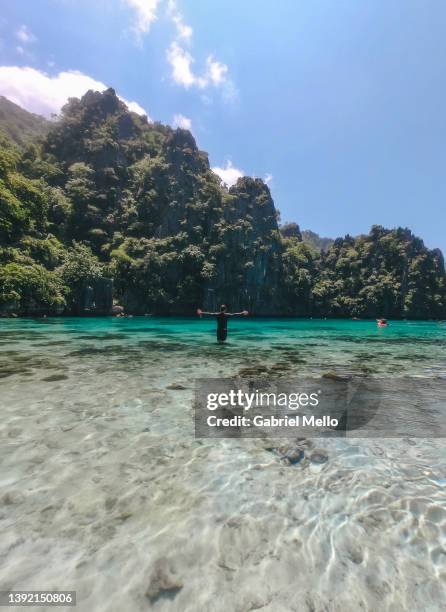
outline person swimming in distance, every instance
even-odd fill
[[[221,343],[225,341],[227,337],[227,318],[233,316],[246,316],[250,313],[246,310],[236,313],[228,313],[226,305],[222,304],[219,312],[207,312],[197,309],[197,315],[201,317],[203,315],[212,316],[216,316],[217,320],[217,341]]]
[[[388,323],[386,319],[384,318],[379,318],[381,319],[377,319],[377,325],[380,327],[384,327],[388,326]]]

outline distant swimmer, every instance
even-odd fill
[[[219,312],[205,312],[200,309],[197,309],[197,315],[201,316],[204,315],[212,316],[216,316],[217,320],[217,338],[218,342],[224,342],[227,337],[227,321],[228,317],[235,316],[246,316],[249,314],[246,310],[236,313],[228,313],[226,305],[221,305]]]
[[[377,318],[377,323],[378,327],[384,327],[388,326],[388,323],[386,319],[382,318],[378,319]]]

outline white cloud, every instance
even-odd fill
[[[24,48],[22,46],[18,45],[17,47],[16,45],[16,50],[18,54],[23,55],[25,52]]]
[[[120,96],[118,96],[127,106],[130,111],[140,115],[146,115],[149,121],[151,121],[151,120],[148,114],[145,110],[140,104],[135,101],[128,101],[124,98]]]
[[[192,128],[192,120],[189,118],[181,114],[175,114],[173,120],[173,125],[180,128],[185,129],[190,131]]]
[[[196,78],[192,71],[191,66],[193,59],[191,55],[181,47],[179,45],[175,40],[167,50],[167,58],[172,67],[172,77],[175,82],[188,88],[192,85],[196,84]]]
[[[269,187],[272,183],[273,179],[273,175],[270,173],[266,173],[265,178],[264,176],[264,181]]]
[[[167,59],[171,66],[171,75],[174,82],[185,87],[187,89],[194,86],[200,89],[204,89],[210,86],[218,87],[222,87],[225,101],[231,101],[235,96],[236,90],[228,76],[228,65],[218,61],[211,55],[207,57],[204,71],[200,74],[195,73],[193,68],[194,58],[187,48],[192,41],[193,30],[185,21],[177,6],[176,0],[168,0],[167,14],[174,23],[176,30],[176,36],[167,50]]]
[[[192,68],[194,60],[192,56],[189,52],[179,45],[178,41],[173,41],[167,51],[167,58],[172,68],[172,78],[178,84],[182,85],[186,88],[193,86],[204,89],[211,85],[217,87],[223,84],[226,80],[228,71],[228,67],[224,64],[215,60],[209,55],[206,61],[206,71],[201,75],[195,74]]]
[[[173,17],[173,20],[177,28],[178,36],[183,39],[188,40],[190,40],[192,36],[193,32],[192,27],[186,24],[182,21],[181,17],[177,15]]]
[[[176,4],[176,0],[168,0],[168,14],[172,20],[175,25],[177,32],[178,38],[186,41],[190,41],[192,37],[193,32],[192,27],[185,23],[182,15],[179,11]]]
[[[226,80],[228,69],[227,65],[224,64],[213,59],[212,54],[207,58],[206,65],[207,66],[206,73],[206,78],[213,84],[217,86]]]
[[[244,171],[233,166],[232,162],[229,160],[227,160],[224,168],[218,166],[212,167],[212,171],[218,175],[225,184],[229,187],[235,184],[239,178],[245,176]]]
[[[22,24],[18,29],[15,34],[18,40],[23,44],[28,44],[33,42],[37,39],[36,38],[26,25]]]
[[[142,35],[148,32],[152,23],[157,19],[157,10],[160,0],[123,0],[136,13],[136,17],[133,28],[138,40],[140,41]]]
[[[157,18],[157,11],[159,6],[164,0],[123,0],[134,12],[136,18],[133,25],[133,29],[138,39],[149,31],[152,24]],[[182,15],[178,9],[175,0],[168,0],[167,5],[167,13],[169,17],[173,22],[176,28],[178,38],[185,40],[190,40],[193,33],[192,27],[185,23]]]
[[[189,45],[192,43],[193,31],[192,27],[186,23],[182,14],[178,8],[176,0],[167,0],[167,12],[167,16],[175,26],[175,34],[174,39],[166,51],[167,59],[171,67],[171,75],[174,82],[188,89],[193,86],[202,89],[212,86],[222,89],[223,99],[228,102],[233,101],[237,94],[236,90],[228,75],[228,66],[217,60],[210,54],[206,59],[205,68],[202,74],[195,73],[193,69],[194,58],[188,49]],[[137,42],[141,42],[142,36],[148,32],[152,23],[157,19],[157,12],[160,4],[166,2],[166,0],[122,0],[134,11],[136,18],[133,28]]]
[[[58,113],[69,97],[80,97],[88,90],[102,91],[108,89],[106,85],[78,71],[64,71],[52,77],[31,67],[0,66],[0,94],[4,96],[29,111],[49,117],[54,113]],[[124,98],[120,97],[123,102],[127,104],[130,110],[139,114],[147,114],[145,110],[137,103],[133,101],[128,101]]]

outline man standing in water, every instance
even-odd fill
[[[217,316],[217,338],[218,342],[224,342],[227,337],[227,318],[231,316],[247,316],[249,312],[245,310],[241,312],[237,313],[228,313],[226,305],[222,304],[220,308],[220,312],[205,312],[200,309],[197,309],[197,315],[202,316],[202,315]]]

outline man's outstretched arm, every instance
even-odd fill
[[[199,316],[205,315],[214,316],[218,315],[220,313],[214,312],[207,312],[200,310],[202,309],[197,309],[197,313],[195,313]]]
[[[224,313],[228,316],[246,316],[250,313],[246,310],[236,313]]]

